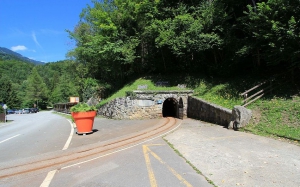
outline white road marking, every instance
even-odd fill
[[[40,187],[48,187],[50,184],[57,170],[55,170],[48,172],[48,173],[42,184],[41,183]],[[73,124],[69,119],[68,121],[71,126],[71,131],[69,137],[62,150],[66,150],[69,146],[74,133],[74,129]]]
[[[18,135],[16,135],[12,137],[6,139],[0,142],[0,144],[11,139],[16,137],[20,135],[19,133]]]
[[[47,175],[43,182],[40,186],[41,187],[48,187],[50,184],[57,170],[52,170],[54,171],[50,171]]]
[[[66,150],[69,146],[74,133],[73,123],[69,120],[68,120],[71,126],[71,131],[69,137],[62,150]]]

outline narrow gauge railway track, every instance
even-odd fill
[[[85,161],[95,157],[111,153],[116,150],[121,149],[132,146],[133,144],[137,144],[146,140],[157,136],[165,133],[171,130],[175,127],[178,122],[178,120],[172,117],[168,117],[161,120],[161,122],[155,125],[151,128],[146,129],[142,131],[134,133],[110,140],[99,143],[92,144],[83,146],[80,147],[62,151],[57,151],[33,157],[18,160],[5,163],[1,163],[0,170],[0,181],[12,177],[18,177],[24,175],[29,175],[38,172],[44,172],[55,169],[60,170],[61,168],[71,166],[72,164]]]

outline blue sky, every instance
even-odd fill
[[[43,62],[54,62],[66,59],[65,54],[74,47],[74,41],[70,39],[68,34],[65,29],[73,31],[74,28],[79,21],[79,16],[83,8],[87,8],[87,4],[92,5],[91,0],[0,0],[0,47],[4,47],[12,50],[26,57]]]

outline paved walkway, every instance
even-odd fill
[[[164,138],[171,143],[178,151],[200,171],[217,186],[222,187],[242,186],[249,187],[281,187],[285,186],[292,187],[300,187],[300,146],[295,145],[285,142],[238,131],[229,130],[220,126],[202,122],[197,120],[188,119],[184,119],[181,126],[175,131]]]

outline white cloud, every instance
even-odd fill
[[[14,51],[23,51],[28,49],[26,47],[22,45],[17,45],[19,46],[15,46],[11,47],[11,50]]]
[[[34,41],[36,45],[42,48],[38,41],[37,40],[35,33],[36,32],[32,32],[32,36]]]

